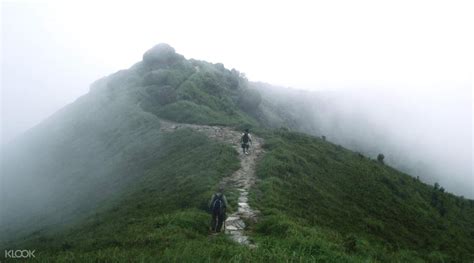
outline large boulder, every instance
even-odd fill
[[[164,43],[161,43],[157,45],[145,52],[143,56],[143,61],[146,65],[154,67],[158,66],[162,66],[171,65],[185,58],[181,55],[176,53],[174,48],[169,45]]]

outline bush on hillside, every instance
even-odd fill
[[[233,69],[230,70],[230,74],[228,76],[228,80],[230,84],[230,89],[247,88],[248,86],[248,80],[244,74],[233,68]]]
[[[149,94],[151,101],[151,103],[156,104],[162,105],[163,106],[177,101],[177,96],[176,92],[174,88],[168,85],[164,85],[166,86],[151,86],[147,88],[147,93]]]
[[[182,72],[165,69],[157,69],[159,70],[154,70],[149,72],[144,76],[143,80],[143,84],[146,85],[168,85],[173,87],[177,87],[187,78],[181,73]]]
[[[260,104],[262,100],[262,98],[260,94],[257,90],[253,89],[245,89],[241,94],[238,102],[241,109],[247,112],[255,112]]]
[[[181,55],[176,53],[174,49],[167,44],[162,43],[155,46],[144,53],[143,57],[143,61],[146,65],[154,68],[159,67],[167,66],[175,63],[185,58]]]
[[[380,153],[379,155],[378,153],[377,159],[380,163],[384,164],[384,160],[385,156],[384,155]]]

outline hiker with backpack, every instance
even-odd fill
[[[249,129],[245,129],[245,130],[241,137],[241,145],[244,154],[249,154],[249,146],[252,142],[251,137],[249,133]]]
[[[211,199],[210,206],[209,204],[211,214],[212,214],[211,226],[211,230],[214,232],[220,232],[223,224],[226,218],[226,209],[228,205],[226,198],[224,194],[224,188],[220,187],[218,192],[214,194],[213,195]]]

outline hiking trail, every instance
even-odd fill
[[[160,130],[164,132],[172,132],[179,129],[188,128],[202,133],[212,139],[229,144],[239,152],[240,168],[231,175],[222,179],[219,185],[223,186],[227,189],[235,189],[239,192],[238,205],[238,210],[227,217],[225,224],[225,233],[229,235],[233,240],[241,244],[251,247],[256,247],[250,242],[249,238],[245,234],[245,229],[246,225],[244,220],[256,222],[259,211],[251,208],[248,202],[248,194],[256,179],[255,171],[256,161],[264,152],[262,148],[263,143],[263,139],[252,134],[252,144],[250,148],[250,154],[247,155],[243,154],[240,144],[240,140],[242,133],[234,130],[228,127],[200,125],[180,123],[176,123],[160,119]]]

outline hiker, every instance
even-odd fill
[[[223,224],[226,218],[226,209],[228,205],[226,198],[223,192],[225,192],[224,191],[223,187],[220,187],[217,193],[213,194],[211,201],[209,205],[211,214],[212,214],[211,226],[211,230],[214,232],[220,232]]]
[[[249,129],[245,129],[245,130],[241,137],[241,145],[244,154],[249,154],[249,144],[252,143],[251,137],[249,133]]]

